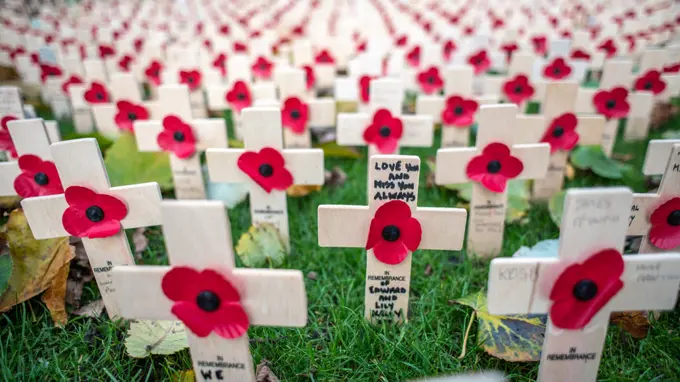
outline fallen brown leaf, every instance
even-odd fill
[[[256,368],[256,382],[278,382],[280,381],[276,375],[273,372],[269,366],[269,362],[265,359],[258,364]]]
[[[67,283],[66,296],[66,302],[77,309],[80,305],[83,289],[85,284],[93,280],[94,276],[87,255],[80,238],[75,237],[71,237],[70,240],[71,245],[75,248],[75,257],[71,262],[70,270]]]
[[[320,191],[322,187],[321,185],[291,185],[286,191],[287,195],[291,197],[301,197],[306,196],[314,192]]]
[[[347,178],[347,175],[340,167],[336,166],[330,171],[326,170],[325,173],[325,178],[324,185],[332,187],[338,187],[343,186]]]
[[[432,265],[431,264],[427,264],[425,268],[424,273],[425,276],[429,276],[432,275],[433,271]]]
[[[616,153],[612,153],[612,158],[623,162],[627,162],[633,159],[634,157],[634,155],[630,153],[618,153],[614,152]]]
[[[134,252],[136,256],[135,257],[145,251],[148,246],[149,242],[148,238],[145,235],[146,227],[139,227],[133,232],[132,239],[134,246],[135,251]]]
[[[71,312],[72,315],[77,316],[94,317],[98,317],[102,315],[105,307],[103,300],[99,299],[91,302],[80,308]]]
[[[615,324],[625,331],[631,334],[632,337],[636,339],[644,339],[648,334],[650,327],[649,318],[647,312],[639,311],[631,311],[629,312],[616,312],[611,314],[611,323]]]
[[[317,280],[318,276],[317,272],[311,271],[307,273],[307,278],[311,280]]]
[[[567,162],[565,171],[565,175],[569,180],[573,180],[575,176],[575,170],[573,166],[569,163],[568,164]]]
[[[65,298],[67,286],[67,280],[69,273],[69,263],[65,263],[52,280],[50,287],[42,294],[42,300],[46,305],[56,326],[65,326],[69,318],[65,308]]]

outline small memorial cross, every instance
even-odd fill
[[[50,139],[42,119],[23,119],[8,121],[7,126],[19,160],[0,163],[0,196],[18,195],[23,198],[59,194],[63,194],[63,188],[50,152]]]
[[[237,382],[256,381],[247,332],[250,326],[304,327],[307,321],[307,299],[302,272],[298,270],[256,269],[235,268],[230,226],[222,203],[215,201],[163,201],[162,206],[163,230],[170,266],[116,266],[112,272],[114,281],[118,286],[115,296],[124,318],[150,320],[180,320],[185,324],[195,376],[198,381],[220,380]]]
[[[531,314],[549,314],[541,356],[538,379],[545,382],[595,382],[612,312],[648,310],[671,310],[675,305],[680,284],[680,256],[676,254],[655,254],[643,256],[622,256],[629,211],[624,207],[632,204],[632,193],[628,188],[609,188],[569,189],[566,195],[560,233],[559,258],[497,258],[492,260],[489,273],[488,296],[488,311],[494,315]]]
[[[407,321],[411,273],[412,253],[418,249],[441,250],[460,250],[463,244],[466,218],[466,209],[454,208],[423,208],[417,206],[418,186],[421,162],[418,156],[376,155],[369,159],[369,206],[321,205],[318,209],[318,237],[320,247],[346,247],[367,249],[367,263],[365,297],[365,317],[373,323],[390,322],[403,323]]]
[[[160,85],[158,91],[161,120],[147,121],[135,121],[134,129],[138,150],[142,152],[153,152],[166,151],[170,156],[170,161],[175,189],[175,195],[177,199],[206,199],[206,194],[200,158],[202,152],[209,148],[226,148],[228,144],[225,120],[221,118],[203,119],[193,119],[189,91],[186,85]]]
[[[71,106],[71,113],[73,117],[74,127],[78,133],[87,133],[92,132],[94,125],[93,116],[91,110],[91,105],[101,105],[111,102],[107,88],[108,84],[108,76],[105,66],[104,61],[99,59],[87,59],[83,61],[83,68],[84,78],[82,83],[75,79],[68,84],[62,84],[66,89],[68,93]]]
[[[514,179],[540,179],[546,176],[549,161],[550,147],[547,143],[515,144],[517,142],[526,142],[526,136],[531,133],[517,122],[517,107],[514,103],[501,105],[483,105],[478,114],[478,130],[475,147],[465,148],[444,148],[437,151],[436,162],[435,183],[439,185],[465,183],[474,180],[470,210],[470,220],[467,232],[467,253],[487,257],[499,255],[502,247],[507,201],[507,181]]]
[[[648,146],[642,173],[648,176],[663,174],[661,183],[656,193],[646,193],[634,194],[629,220],[628,235],[643,235],[639,253],[648,253],[666,252],[680,249],[680,140],[651,140]]]
[[[6,152],[8,159],[17,159],[17,153],[8,129],[8,122],[15,120],[24,118],[24,109],[21,92],[19,88],[12,86],[0,86],[0,151]]]
[[[244,141],[245,149],[222,149],[210,148],[206,150],[207,167],[211,181],[219,182],[248,183],[250,191],[250,206],[252,225],[254,226],[264,222],[271,223],[277,227],[282,238],[290,249],[290,241],[286,189],[293,185],[320,185],[324,183],[324,158],[322,149],[283,149],[281,109],[268,107],[253,107],[244,109],[242,114]]]
[[[398,154],[399,146],[430,147],[433,143],[433,120],[431,115],[400,115],[404,96],[403,84],[400,80],[391,78],[383,78],[370,81],[370,96],[369,113],[339,113],[337,117],[337,142],[341,145],[369,145],[369,156],[377,154]]]
[[[110,270],[113,265],[133,265],[134,261],[124,229],[159,225],[161,194],[157,182],[115,187],[111,188],[101,154],[95,138],[66,141],[52,144],[50,150],[64,189],[64,194],[36,197],[24,199],[21,203],[34,237],[38,240],[57,237],[76,236],[81,238],[106,308],[110,317],[119,317],[119,308],[112,295],[117,286],[111,278]]]
[[[281,102],[281,112],[285,148],[311,148],[311,142],[310,127],[330,127],[335,125],[335,102],[332,98],[314,99],[307,96],[308,90],[305,78],[305,71],[301,69],[288,68],[279,72],[277,80]]]

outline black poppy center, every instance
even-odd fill
[[[105,99],[104,98],[104,95],[101,93],[96,93],[95,95],[96,99],[101,100]]]
[[[104,218],[104,212],[101,207],[94,205],[89,207],[88,207],[86,211],[86,216],[90,221],[95,222],[99,222],[103,220]]]
[[[49,180],[48,176],[43,172],[39,172],[34,175],[34,181],[39,185],[43,186],[48,184]]]
[[[193,84],[194,83],[194,79],[192,77],[188,77],[187,80],[187,81],[189,84]]]
[[[388,225],[383,228],[382,232],[382,236],[384,240],[392,242],[398,240],[400,236],[400,231],[398,227],[394,225]]]
[[[560,126],[556,126],[553,131],[552,134],[553,137],[557,138],[561,137],[564,133],[564,128]]]
[[[669,214],[667,218],[667,222],[669,225],[676,226],[680,226],[680,210],[674,210]]]
[[[463,110],[464,111],[462,107],[460,106],[456,106],[454,109],[454,113],[455,115],[459,115],[463,114]]]
[[[427,82],[430,84],[433,84],[435,80],[434,77],[431,76],[427,78]]]
[[[516,86],[514,90],[515,93],[517,94],[521,94],[523,91],[523,87],[521,86]]]
[[[199,293],[196,298],[196,302],[199,308],[207,312],[212,312],[218,309],[221,303],[219,296],[213,292],[205,290]]]
[[[265,70],[267,69],[267,65],[265,63],[261,63],[260,65],[260,69],[264,71]]]
[[[581,280],[575,284],[572,291],[573,295],[577,300],[584,301],[588,301],[592,299],[597,295],[598,289],[597,285],[593,280],[585,279]]]
[[[553,69],[553,72],[555,75],[559,75],[561,73],[561,69],[556,67],[556,68]]]
[[[258,170],[259,174],[264,177],[270,177],[272,176],[274,171],[272,166],[266,163],[261,165],[260,166]]]
[[[153,71],[152,72],[152,76],[154,77],[158,77],[159,75],[159,71],[157,70]]]
[[[183,132],[179,131],[175,131],[173,134],[173,139],[178,142],[182,142],[185,140],[185,136]]]
[[[299,119],[301,116],[300,112],[297,110],[292,110],[290,114],[291,118],[295,120]]]
[[[616,101],[614,100],[608,100],[605,105],[607,109],[613,109],[616,105]]]
[[[379,133],[382,137],[386,137],[390,136],[391,132],[391,129],[387,126],[382,126],[379,131]]]
[[[130,121],[135,121],[137,119],[137,115],[134,113],[128,113],[127,116]]]
[[[241,100],[245,100],[246,97],[244,93],[241,93],[237,94],[237,99],[243,101]]]
[[[487,171],[492,174],[498,173],[501,169],[501,165],[500,161],[496,160],[491,160],[487,165]]]
[[[647,90],[653,89],[652,88],[653,86],[651,81],[647,81],[644,85],[644,89]]]
[[[477,58],[473,60],[474,64],[478,65],[482,63],[482,59],[481,58]]]

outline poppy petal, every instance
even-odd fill
[[[18,165],[21,170],[33,175],[38,172],[41,172],[44,161],[39,157],[35,155],[29,154],[19,156],[18,161]]]
[[[121,226],[120,221],[113,219],[108,219],[103,221],[92,224],[84,233],[84,235],[91,239],[100,238],[104,238],[112,236],[120,232],[121,230]]]
[[[380,240],[373,249],[373,254],[380,262],[391,265],[395,265],[400,263],[408,256],[409,252],[405,244],[400,239],[392,242],[384,240]]]
[[[207,337],[213,330],[213,325],[210,319],[207,317],[209,313],[200,309],[194,301],[177,301],[172,307],[171,312],[194,334],[199,337]]]
[[[213,331],[219,336],[223,338],[230,339],[238,338],[242,336],[247,332],[249,325],[249,319],[245,311],[239,303],[231,303],[227,304],[223,303],[217,311],[207,317],[212,321]]]
[[[171,301],[193,301],[201,290],[201,285],[199,282],[201,279],[199,272],[190,267],[181,266],[174,267],[163,276],[161,286],[164,293]]]
[[[104,212],[106,219],[121,220],[125,218],[128,212],[127,207],[124,202],[116,197],[110,195],[104,194],[98,194],[96,200],[95,204],[101,208]]]
[[[35,181],[32,175],[25,172],[18,175],[15,179],[13,184],[15,192],[22,198],[26,198],[38,196],[40,195],[40,188]]]
[[[80,209],[72,207],[68,207],[64,212],[62,216],[62,224],[64,228],[71,236],[82,237],[87,236],[87,232],[90,227],[94,223],[88,220],[85,215],[85,210]]]
[[[86,208],[95,203],[97,195],[95,191],[89,189],[89,188],[78,186],[69,186],[65,191],[65,198],[67,202],[70,206],[81,207]]]

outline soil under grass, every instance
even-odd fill
[[[468,339],[467,354],[460,360],[465,330],[471,317],[471,310],[449,301],[486,288],[488,262],[468,259],[463,252],[420,250],[413,256],[410,322],[402,326],[370,326],[363,317],[365,262],[365,251],[358,249],[320,248],[317,244],[317,206],[321,204],[366,204],[366,160],[326,158],[326,168],[340,166],[349,176],[342,188],[327,188],[308,197],[288,199],[292,248],[292,254],[284,267],[317,274],[315,279],[305,278],[309,304],[309,325],[300,329],[278,329],[252,328],[249,332],[254,363],[267,359],[276,375],[284,381],[330,380],[395,381],[437,375],[493,369],[501,370],[514,381],[530,381],[536,378],[538,363],[509,363],[492,357],[476,344],[478,340],[474,326]],[[135,359],[126,354],[124,345],[126,322],[114,323],[107,319],[73,317],[65,328],[55,328],[46,307],[36,298],[0,315],[0,379],[9,381],[86,380],[148,381],[171,380],[176,372],[192,369],[187,350],[174,355]],[[664,313],[654,322],[646,340],[635,340],[616,326],[610,326],[598,377],[604,381],[668,381],[680,379],[680,307],[676,311]],[[533,204],[526,225],[510,224],[506,227],[503,256],[510,256],[522,245],[531,246],[542,240],[558,238],[559,233],[545,205]],[[437,187],[427,188],[427,166],[422,166],[419,193],[419,206],[454,207],[458,202],[454,193]],[[599,186],[625,184],[637,191],[648,191],[642,175],[620,181],[602,179],[588,172],[577,171],[575,179],[566,182],[568,187]],[[167,259],[160,227],[147,230],[151,245],[142,253],[144,264],[167,264]],[[248,203],[244,202],[229,212],[234,242],[250,225]],[[632,155],[630,162],[639,174],[648,141],[624,144],[620,137],[615,151]],[[439,144],[438,138],[431,149],[404,149],[402,154],[416,154],[423,159],[434,155]],[[87,287],[83,298],[84,304],[99,297],[93,281]],[[666,124],[665,129],[680,129],[680,120],[676,119]],[[658,137],[662,130],[653,132],[652,137]],[[424,274],[429,264],[432,273]]]

